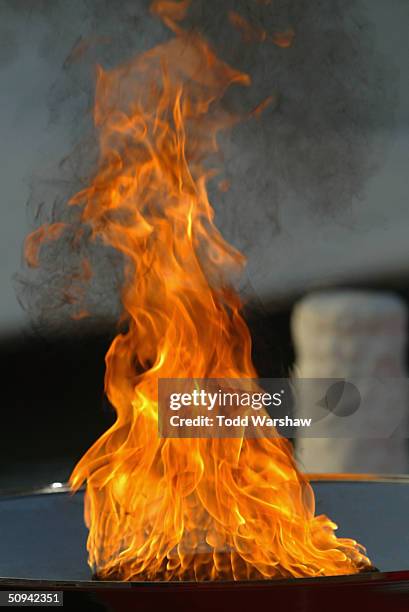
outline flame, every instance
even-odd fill
[[[267,579],[285,576],[313,576],[355,573],[370,563],[355,540],[335,538],[336,525],[324,516],[314,516],[314,495],[305,477],[297,471],[289,442],[284,439],[162,439],[158,437],[157,388],[158,378],[255,378],[256,373],[251,360],[251,338],[240,311],[240,299],[229,283],[229,277],[244,265],[244,257],[223,239],[216,227],[206,185],[214,173],[205,162],[217,149],[217,133],[238,120],[222,109],[222,97],[231,84],[249,85],[249,78],[221,61],[198,34],[186,34],[174,23],[182,18],[186,3],[177,12],[174,2],[153,5],[177,30],[176,37],[111,71],[98,68],[94,119],[99,133],[100,152],[98,169],[89,185],[70,200],[70,205],[81,207],[82,222],[91,228],[92,236],[123,253],[125,277],[121,298],[129,329],[115,338],[106,356],[105,391],[117,414],[115,424],[91,447],[72,472],[71,485],[75,491],[86,481],[86,522],[89,528],[88,548],[90,565],[101,579],[142,580],[174,580]],[[29,241],[29,252],[36,261],[41,233]]]
[[[263,29],[251,23],[238,13],[235,11],[229,11],[228,16],[230,22],[241,34],[243,42],[262,42],[266,40],[267,36],[267,32]]]
[[[151,12],[158,17],[172,30],[176,33],[181,33],[181,29],[177,26],[176,22],[182,21],[185,17],[190,5],[190,0],[153,0],[150,7]]]
[[[294,41],[295,35],[295,31],[291,28],[290,28],[282,32],[277,32],[272,35],[272,40],[275,45],[284,48],[288,48],[292,46]]]
[[[235,11],[229,11],[228,16],[230,22],[234,28],[240,32],[242,41],[246,43],[271,41],[277,46],[281,48],[289,48],[294,44],[295,32],[293,28],[289,28],[281,32],[275,32],[270,37],[264,29],[256,25],[251,23],[241,15]]]
[[[41,226],[26,238],[24,250],[25,252],[25,259],[28,265],[33,268],[38,267],[40,263],[39,259],[41,244],[47,240],[57,240],[63,233],[66,227],[65,223],[59,222],[51,224],[45,224]]]

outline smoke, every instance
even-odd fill
[[[271,241],[280,229],[281,208],[297,201],[310,215],[335,217],[364,195],[366,183],[382,162],[388,131],[392,125],[396,96],[394,70],[375,47],[373,28],[360,0],[276,0],[269,3],[250,0],[193,0],[185,26],[200,30],[224,60],[252,77],[252,86],[247,89],[237,87],[227,95],[226,107],[242,112],[254,107],[269,95],[275,99],[260,117],[247,120],[221,141],[221,152],[217,162],[223,171],[210,187],[211,200],[216,210],[216,219],[226,238],[246,253],[252,249],[256,235],[259,246]],[[50,61],[58,53],[61,58],[61,69],[48,94],[49,130],[62,125],[70,136],[70,153],[56,165],[53,174],[37,173],[32,179],[28,208],[31,212],[33,229],[44,222],[63,221],[78,225],[78,212],[66,206],[67,199],[87,183],[96,161],[96,140],[92,124],[92,113],[96,63],[108,69],[173,35],[149,14],[149,2],[98,0],[77,0],[72,2],[39,0],[30,4],[30,23],[41,23],[45,30],[39,52]],[[85,234],[82,243],[73,245],[73,236],[65,232],[62,239],[43,248],[40,269],[19,274],[17,292],[23,305],[39,325],[57,323],[85,309],[96,319],[117,316],[120,306],[116,298],[121,282],[121,257],[101,245],[91,245]],[[282,48],[271,41],[243,43],[241,33],[233,27],[227,16],[232,9],[257,28],[271,34],[294,29],[295,39],[291,48]],[[26,3],[3,0],[3,10],[22,19],[27,17]],[[86,257],[93,270],[92,280],[82,283],[80,271]],[[216,187],[221,180],[231,183],[230,190],[220,190]],[[74,302],[69,296],[70,282],[74,278]]]

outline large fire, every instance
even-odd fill
[[[206,164],[209,155],[217,151],[217,133],[238,120],[220,104],[226,89],[233,84],[247,85],[250,78],[220,61],[200,34],[187,33],[178,25],[187,7],[187,2],[155,2],[153,8],[176,33],[171,40],[110,71],[98,70],[94,121],[99,132],[100,155],[98,168],[88,187],[72,198],[69,205],[82,207],[82,221],[92,229],[92,236],[124,254],[125,270],[122,299],[128,330],[115,338],[106,357],[105,391],[118,416],[114,425],[93,445],[77,465],[70,479],[74,491],[86,482],[86,522],[89,528],[89,562],[100,579],[141,580],[236,580],[350,574],[370,566],[362,548],[352,539],[335,538],[335,525],[326,516],[314,516],[314,496],[306,478],[297,471],[290,445],[285,439],[162,439],[158,437],[157,388],[158,378],[255,378],[249,331],[240,313],[240,298],[228,284],[229,275],[243,264],[243,256],[225,241],[214,224],[214,213],[205,188],[213,173]],[[58,238],[62,230],[59,224],[33,233],[26,246],[31,262],[35,263],[41,241]]]

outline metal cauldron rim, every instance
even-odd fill
[[[409,484],[409,474],[381,474],[359,473],[306,473],[305,476],[311,482],[333,482],[331,483],[344,482],[386,483],[397,484]],[[57,488],[51,484],[40,487],[31,488],[15,489],[0,490],[0,501],[7,498],[24,497],[38,495],[73,493],[68,482],[62,482]],[[78,491],[84,491],[86,487],[81,487]]]

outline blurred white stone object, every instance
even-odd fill
[[[405,349],[406,341],[406,306],[397,295],[386,293],[351,290],[334,290],[313,293],[301,300],[294,308],[292,319],[292,331],[296,354],[296,363],[294,369],[294,383],[297,388],[297,379],[341,378],[347,380],[364,380],[359,389],[362,399],[362,407],[354,436],[342,438],[334,436],[335,415],[322,419],[319,424],[320,435],[329,437],[298,437],[296,443],[296,454],[301,470],[308,472],[381,473],[407,473],[409,466],[407,440],[402,434],[392,438],[388,437],[396,423],[406,423],[409,406],[406,379]],[[306,393],[300,394],[296,406],[297,417],[306,417],[311,410],[312,400]],[[395,379],[397,384],[387,384],[387,395],[380,393],[376,384],[372,384],[370,379],[388,380]],[[375,425],[383,434],[377,438],[360,437],[359,433]]]

